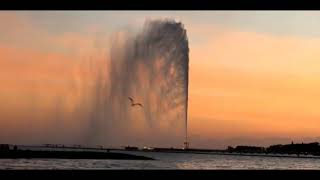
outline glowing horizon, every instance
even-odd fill
[[[316,23],[320,18],[320,12],[249,12],[245,11],[241,12],[171,12],[161,11],[152,13],[148,12],[31,12],[0,12],[0,21],[4,26],[0,31],[0,122],[1,128],[0,141],[11,143],[44,143],[48,140],[56,144],[62,138],[71,143],[82,136],[81,127],[88,125],[84,122],[76,125],[76,119],[69,121],[54,121],[60,117],[48,117],[48,112],[55,108],[57,113],[63,111],[65,116],[76,107],[82,92],[72,91],[80,86],[90,87],[90,81],[96,75],[88,66],[97,67],[108,51],[108,40],[120,29],[126,29],[130,32],[139,28],[146,18],[173,18],[182,22],[187,30],[190,51],[189,76],[188,134],[191,147],[203,147],[224,148],[229,145],[246,144],[265,145],[295,141],[320,141],[320,128],[319,124],[320,112],[317,108],[320,98],[316,95],[320,89],[320,60],[320,52],[317,47],[320,46],[320,26]],[[141,138],[135,141],[142,142],[149,137],[147,132],[140,132],[141,125],[137,119],[137,124],[132,126],[132,132],[141,133]],[[159,137],[155,137],[159,143],[165,145],[166,140]],[[131,134],[124,134],[118,139],[125,139]],[[63,132],[56,133],[59,126]],[[96,64],[90,64],[94,57]]]

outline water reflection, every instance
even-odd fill
[[[0,159],[0,169],[320,169],[320,159],[307,159],[287,158],[265,157],[252,157],[228,155],[227,156],[217,155],[194,154],[170,153],[139,152],[138,152],[131,152],[134,154],[148,156],[158,159],[154,161],[134,160],[85,160],[51,159]]]

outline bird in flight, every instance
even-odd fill
[[[134,100],[130,97],[127,98],[131,101],[131,106],[137,106],[135,105],[139,106],[143,107],[144,106],[140,103],[134,103]]]

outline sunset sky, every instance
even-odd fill
[[[45,118],[46,111],[52,107],[52,103],[57,104],[54,108],[72,109],[79,95],[72,90],[84,81],[79,72],[92,74],[80,68],[89,58],[103,59],[108,50],[107,42],[113,33],[120,29],[134,31],[143,24],[146,19],[172,18],[183,23],[187,31],[190,51],[189,92],[189,134],[191,146],[201,147],[224,148],[229,145],[267,145],[282,143],[320,141],[320,22],[320,12],[312,11],[201,11],[90,11],[42,11],[34,12],[30,11],[8,12],[2,11],[0,16],[0,141],[11,143],[38,143],[46,140],[46,133],[53,135],[58,127],[74,127],[75,121],[55,121]],[[74,136],[81,136],[80,127],[74,129]],[[72,137],[66,137],[68,141],[72,142]]]

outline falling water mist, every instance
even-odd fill
[[[97,74],[94,85],[88,100],[82,104],[86,104],[88,112],[87,117],[90,121],[86,139],[86,144],[103,144],[122,145],[126,144],[145,145],[159,145],[166,146],[165,144],[174,146],[181,145],[187,132],[188,83],[188,76],[189,52],[187,35],[182,23],[171,20],[150,20],[145,22],[143,28],[137,33],[120,32],[114,35],[111,41],[110,52],[105,65]],[[137,106],[131,107],[128,97],[132,97],[134,100],[143,104],[143,108]]]
[[[118,147],[124,145],[144,146],[181,147],[186,135],[188,92],[188,70],[189,52],[187,35],[182,23],[171,20],[147,20],[143,25],[136,28],[128,27],[121,29],[110,36],[97,35],[97,39],[91,38],[93,43],[86,46],[85,52],[64,56],[54,56],[46,61],[47,55],[26,59],[26,72],[30,72],[28,78],[28,86],[24,88],[13,88],[14,86],[21,87],[21,80],[17,79],[10,88],[16,90],[13,95],[5,98],[7,102],[2,104],[0,113],[1,119],[9,119],[0,121],[0,125],[4,127],[0,133],[0,139],[2,143],[23,144],[45,144],[49,143],[56,144],[93,146],[97,145],[114,146]],[[131,105],[128,97],[132,97],[134,101],[143,104],[143,107]],[[43,72],[48,79],[44,79],[39,72]],[[7,87],[2,92],[7,93]]]

